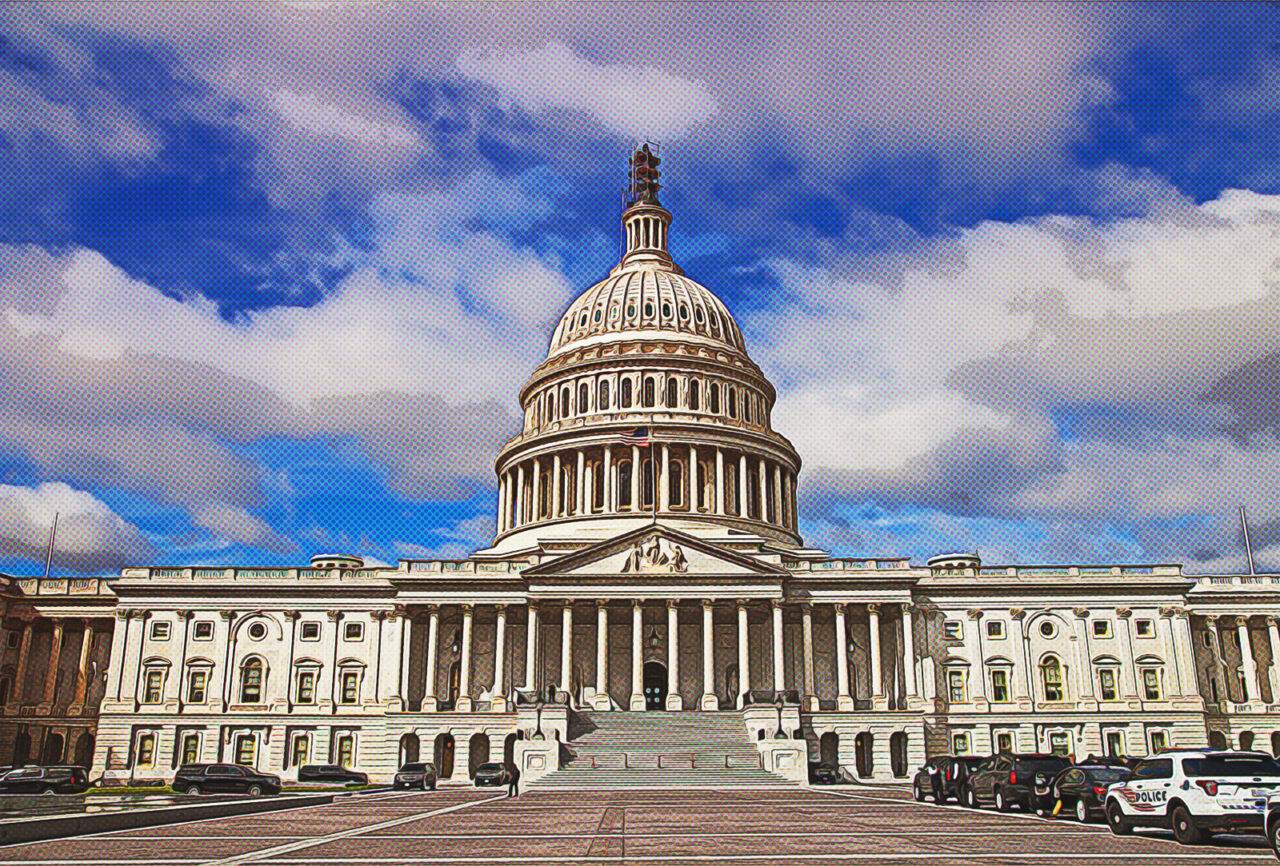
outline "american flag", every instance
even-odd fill
[[[640,447],[649,447],[650,443],[649,428],[642,426],[621,435],[621,442],[626,445],[630,445]]]

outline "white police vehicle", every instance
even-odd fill
[[[1266,829],[1267,837],[1276,856],[1280,859],[1280,793],[1270,795],[1267,802]]]
[[[1129,779],[1110,785],[1107,790],[1105,812],[1112,833],[1123,836],[1142,826],[1170,829],[1181,844],[1194,844],[1214,833],[1263,833],[1268,799],[1272,793],[1280,793],[1280,763],[1266,753],[1223,750],[1169,750],[1146,759],[1137,765]]]

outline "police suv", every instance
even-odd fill
[[[1117,835],[1130,834],[1135,826],[1169,828],[1181,844],[1195,844],[1213,833],[1234,832],[1263,834],[1267,798],[1274,792],[1280,792],[1280,763],[1266,753],[1222,750],[1169,750],[1146,759],[1137,765],[1129,779],[1110,785],[1107,790],[1105,812],[1110,829]]]

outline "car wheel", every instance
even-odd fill
[[[198,796],[202,793],[200,787],[197,785],[191,785],[186,787],[184,791],[185,794],[193,796]]]
[[[1132,825],[1126,820],[1120,807],[1114,800],[1107,805],[1105,812],[1108,825],[1114,835],[1130,835],[1133,831]]]
[[[1274,853],[1280,859],[1280,820],[1272,823],[1268,833],[1269,840]]]
[[[249,786],[246,793],[251,797],[258,797],[262,795],[264,789],[259,785],[255,784]]]
[[[974,792],[971,788],[965,788],[963,795],[963,801],[965,806],[972,809],[978,809],[978,804],[976,796]]]
[[[1191,845],[1201,842],[1204,837],[1203,831],[1194,825],[1190,814],[1185,806],[1179,805],[1172,810],[1170,824],[1176,840],[1183,845]]]
[[[998,812],[1008,812],[1012,810],[1012,805],[1006,797],[1005,792],[1001,789],[997,789],[995,793],[995,805]]]
[[[40,790],[39,794],[42,796],[49,796],[54,795],[57,793],[55,789],[51,787],[47,787]]]
[[[915,802],[924,802],[926,798],[923,787],[918,782],[913,785],[913,794]]]
[[[1090,813],[1086,802],[1083,797],[1076,799],[1075,811],[1076,819],[1082,824],[1090,822]]]

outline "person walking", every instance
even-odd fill
[[[519,783],[520,773],[514,762],[507,764],[508,781],[508,797],[517,797],[519,793]]]

